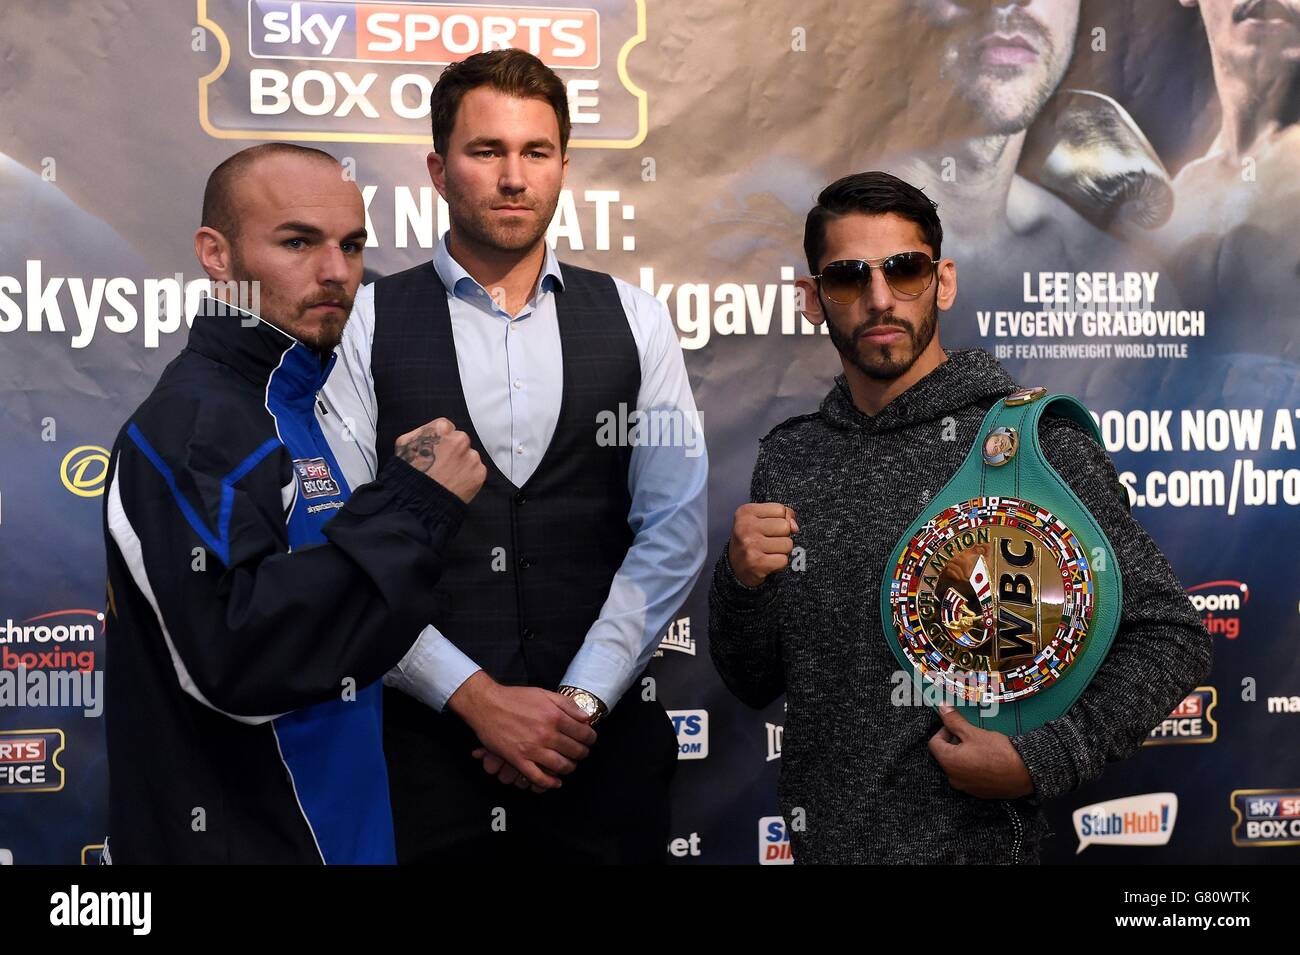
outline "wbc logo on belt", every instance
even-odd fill
[[[1030,502],[1008,497],[987,496],[967,500],[944,510],[925,523],[904,548],[894,570],[889,597],[893,622],[903,653],[927,680],[945,685],[956,698],[977,703],[1005,703],[1031,696],[1057,681],[1077,658],[1090,631],[1095,585],[1085,549],[1071,531],[1055,515]]]

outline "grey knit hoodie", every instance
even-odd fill
[[[1144,738],[1211,669],[1211,640],[1162,553],[1131,515],[1112,463],[1083,427],[1049,416],[1039,426],[1045,456],[1094,515],[1115,548],[1124,585],[1121,624],[1107,658],[1082,696],[1064,716],[1012,740],[1035,784],[1034,796],[1004,801],[978,799],[953,788],[926,747],[942,723],[929,706],[893,706],[898,666],[885,641],[879,611],[882,572],[893,548],[910,523],[956,471],[974,443],[987,409],[1018,387],[987,351],[949,351],[947,360],[872,417],[857,409],[842,375],[815,413],[786,420],[761,440],[751,486],[752,502],[781,502],[795,509],[806,569],[779,571],[752,590],[735,579],[723,548],[710,589],[710,653],[730,691],[750,706],[763,708],[785,692],[787,708],[778,794],[798,863],[1037,863],[1041,839],[1049,831],[1040,801],[1059,796],[1098,776],[1106,763],[1133,755]]]

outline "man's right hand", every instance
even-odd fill
[[[486,468],[477,451],[472,448],[468,434],[458,430],[447,418],[437,418],[423,426],[401,436],[395,441],[395,454],[420,471],[436,481],[467,504],[475,497],[486,479]]]
[[[537,687],[502,686],[481,670],[467,679],[448,701],[447,706],[471,727],[487,750],[509,763],[535,787],[552,790],[562,784],[558,777],[573,772],[578,761],[586,757],[598,734],[588,724],[588,716],[568,697]]]
[[[792,535],[799,531],[794,510],[781,503],[747,503],[737,509],[727,550],[729,563],[737,579],[747,587],[757,588],[770,574],[788,567],[793,547]]]

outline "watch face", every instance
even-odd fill
[[[589,715],[594,715],[599,710],[595,700],[590,694],[582,693],[575,696],[575,702]]]

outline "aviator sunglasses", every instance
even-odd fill
[[[932,282],[938,261],[919,251],[908,251],[870,260],[853,259],[836,261],[826,265],[821,273],[812,277],[818,281],[821,289],[832,302],[847,305],[856,302],[870,285],[872,268],[879,269],[890,287],[900,296],[913,298],[925,291]]]

